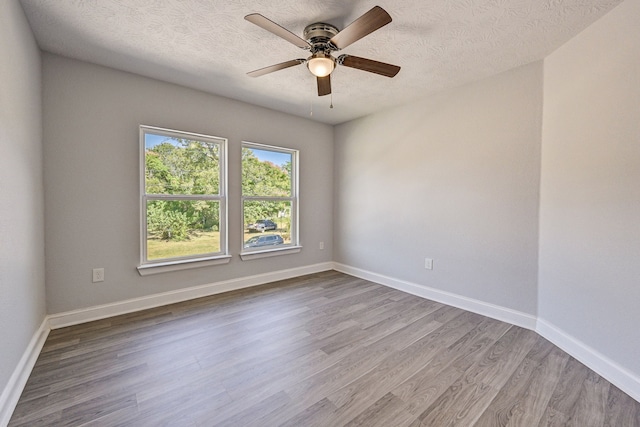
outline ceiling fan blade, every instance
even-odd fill
[[[389,77],[393,77],[400,71],[401,67],[394,65],[368,59],[349,55],[342,55],[336,59],[339,64],[348,67],[357,69]]]
[[[288,30],[258,13],[255,13],[244,16],[246,20],[278,36],[303,49],[310,49],[311,45],[306,41]]]
[[[392,18],[385,10],[378,6],[374,7],[330,39],[330,43],[336,47],[342,49],[391,22]]]
[[[323,96],[331,94],[331,84],[330,75],[328,75],[324,77],[317,77],[318,96]]]
[[[270,73],[284,69],[301,64],[307,61],[304,59],[296,59],[273,65],[249,72],[247,74],[248,76],[253,77],[258,77]]]

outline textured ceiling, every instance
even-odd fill
[[[298,0],[20,0],[40,47],[46,51],[151,77],[308,118],[313,106],[313,120],[336,124],[541,59],[617,5],[623,0],[327,0],[320,1]],[[291,59],[307,57],[307,52],[242,19],[249,13],[260,13],[300,36],[305,26],[314,22],[325,22],[343,28],[375,5],[383,7],[394,21],[340,52],[400,65],[403,70],[393,79],[341,66],[332,75],[333,109],[329,108],[330,96],[318,97],[314,78],[303,64],[254,79],[246,76],[246,72]]]

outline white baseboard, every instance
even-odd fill
[[[7,426],[24,388],[34,366],[43,347],[50,330],[46,316],[39,328],[34,334],[14,371],[0,396],[0,426]]]
[[[334,269],[338,271],[412,294],[418,296],[479,314],[499,320],[531,330],[535,330],[536,326],[536,317],[532,315],[467,297],[398,279],[338,263],[334,263]]]
[[[55,329],[134,312],[221,293],[255,286],[286,279],[333,269],[333,262],[327,262],[318,264],[239,278],[151,295],[87,308],[49,315],[49,325],[51,329]]]
[[[566,352],[623,391],[638,402],[640,402],[640,378],[619,365],[596,350],[570,335],[543,319],[538,318],[536,332]]]

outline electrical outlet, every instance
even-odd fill
[[[92,281],[93,283],[98,282],[103,282],[104,280],[104,268],[94,268],[92,272],[93,273],[92,277]]]
[[[319,248],[320,250],[324,250],[324,242],[322,241],[320,242],[319,243]]]
[[[433,259],[427,258],[425,258],[425,269],[432,270],[433,268]]]

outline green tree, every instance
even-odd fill
[[[187,237],[188,226],[187,219],[187,215],[177,209],[172,209],[166,206],[176,202],[158,201],[151,201],[147,207],[147,228],[148,232],[164,240],[185,240]]]
[[[259,160],[250,148],[243,147],[242,152],[242,194],[245,196],[287,197],[291,196],[291,186],[290,169],[282,168],[270,162]]]
[[[169,138],[163,142],[147,149],[145,153],[145,186],[147,194],[214,195],[219,193],[219,183],[220,160],[219,145],[213,142],[184,139]],[[150,203],[147,210],[147,226],[149,233],[167,240],[183,240],[189,237],[188,230],[198,229],[219,231],[219,203],[214,201],[164,200]]]
[[[242,196],[275,197],[289,197],[291,193],[291,166],[290,161],[281,167],[268,161],[260,161],[251,148],[242,147]],[[275,220],[279,213],[291,210],[288,202],[278,202],[263,200],[253,200],[244,202],[244,215],[246,223],[251,223],[261,219],[270,219]]]

